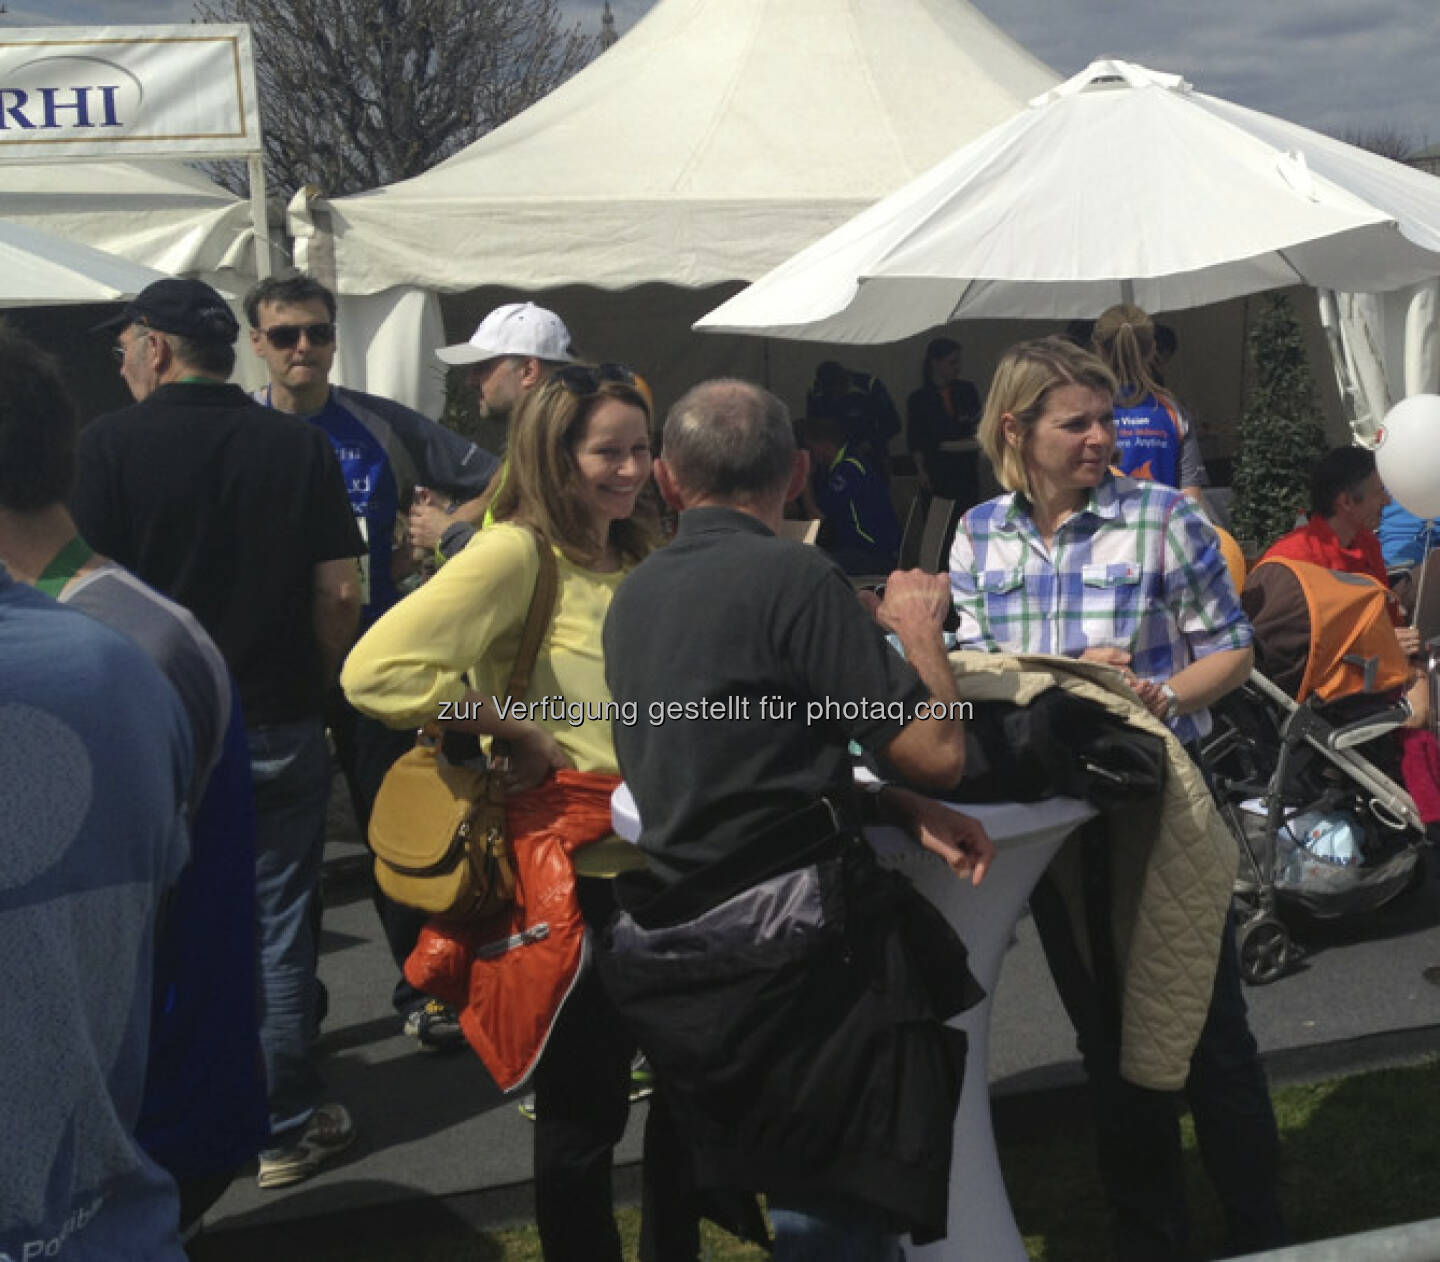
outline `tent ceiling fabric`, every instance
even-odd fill
[[[420,177],[324,204],[332,217],[337,277],[342,292],[364,295],[402,284],[453,292],[489,283],[532,290],[576,282],[617,289],[657,281],[692,287],[752,279],[1014,112],[1059,79],[964,0],[660,0],[645,18],[590,66],[525,112]],[[292,229],[303,252],[316,231],[307,202],[292,202]]]
[[[0,218],[94,247],[170,275],[211,273],[229,269],[253,273],[253,232],[248,204],[180,162],[57,162],[0,166]]]
[[[119,257],[27,226],[0,220],[0,306],[18,306],[106,302],[131,297],[163,275]]]
[[[697,323],[697,329],[845,342],[884,342],[956,319],[1095,316],[1114,302],[1130,299],[1150,311],[1177,310],[1298,283],[1336,290],[1389,290],[1440,272],[1440,183],[1433,177],[1289,123],[1195,92],[1181,79],[1122,62],[1100,61],[777,268]]]

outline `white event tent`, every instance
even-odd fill
[[[55,161],[5,165],[0,183],[0,219],[31,226],[171,275],[201,275],[233,292],[244,287],[254,270],[249,204],[178,161],[151,160],[126,162]]]
[[[1004,118],[1059,79],[963,0],[660,0],[646,17],[590,66],[522,114],[418,178],[328,202],[313,190],[291,203],[297,265],[332,283],[343,297],[340,371],[345,381],[401,397],[434,415],[442,382],[429,351],[443,340],[435,294],[467,293],[448,309],[461,337],[488,307],[523,292],[559,310],[585,352],[629,359],[654,374],[660,395],[717,368],[757,375],[779,373],[758,340],[692,338],[687,327],[704,311]]]
[[[38,228],[0,219],[0,307],[107,302],[133,296],[151,283],[162,278],[162,274],[116,255],[47,233]]]
[[[158,274],[198,276],[237,302],[254,280],[255,268],[250,204],[177,160],[155,159],[130,161],[59,161],[5,164],[0,170],[0,220],[115,256]],[[248,385],[263,382],[263,366],[246,352],[237,359],[237,377]],[[51,292],[29,294],[29,302],[37,307],[77,300],[58,284]]]

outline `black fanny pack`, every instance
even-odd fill
[[[735,895],[778,874],[801,868],[839,853],[847,839],[858,839],[858,829],[847,822],[839,805],[825,797],[775,820],[746,841],[740,849],[667,886],[646,871],[627,872],[616,878],[617,902],[641,925],[651,929],[683,923],[707,912]]]

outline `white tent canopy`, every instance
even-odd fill
[[[1330,290],[1389,290],[1440,274],[1440,184],[1432,177],[1289,123],[1195,92],[1181,78],[1103,59],[785,263],[697,323],[698,329],[837,341],[884,342],[959,318],[1092,317],[1116,301],[1131,300],[1152,311],[1173,311],[1299,283]]]
[[[109,302],[132,296],[154,281],[161,279],[163,274],[120,257],[32,228],[0,219],[0,307]]]
[[[963,0],[661,0],[636,27],[579,74],[522,114],[420,177],[328,203],[333,226],[335,279],[344,294],[372,294],[401,284],[451,292],[489,284],[533,290],[574,283],[617,289],[655,281],[690,287],[752,278],[925,169],[960,143],[1007,117],[1057,77]],[[314,226],[300,203],[291,207],[300,264]]]
[[[689,334],[689,324],[724,295],[712,287],[753,279],[1059,81],[1057,76],[998,30],[965,0],[659,0],[649,14],[595,62],[527,111],[421,177],[333,202],[302,193],[290,206],[296,263],[342,294],[338,376],[349,385],[389,394],[435,416],[444,392],[429,351],[444,340],[436,292],[484,292],[485,303],[534,297],[562,313],[583,349],[642,365],[663,397],[707,372],[796,375],[809,369],[761,360],[763,348],[737,341],[723,350]],[[675,317],[662,331],[651,316],[662,309]]]
[[[33,227],[119,256],[171,275],[214,274],[232,270],[253,275],[253,237],[248,204],[179,162],[157,160],[141,162],[58,162],[6,165],[0,169],[0,219]]]
[[[215,286],[236,305],[254,279],[254,235],[249,204],[181,162],[159,159],[130,162],[51,161],[0,165],[0,221],[24,230],[39,231],[161,274],[195,276]],[[58,280],[51,288],[32,290],[27,305],[44,306],[81,301]],[[242,346],[237,363],[237,379],[250,386],[264,381],[263,365]],[[117,282],[111,299],[135,292],[133,285]],[[85,301],[105,301],[107,297],[96,294]]]

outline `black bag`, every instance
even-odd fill
[[[1027,706],[1006,702],[976,702],[966,725],[966,773],[957,787],[943,796],[954,802],[1034,801],[1053,796],[1079,797],[1103,808],[1160,792],[1165,782],[1166,759],[1164,738],[1133,727],[1098,703],[1057,688],[1048,689]]]

